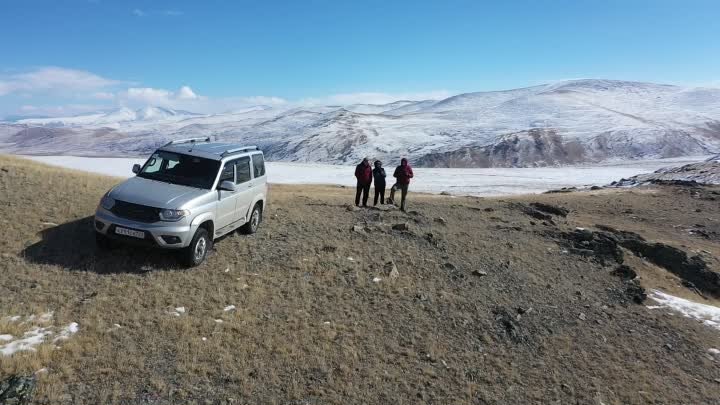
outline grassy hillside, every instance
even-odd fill
[[[126,404],[224,403],[229,404],[678,404],[713,404],[720,398],[720,360],[707,354],[708,348],[720,346],[720,332],[665,310],[651,310],[632,301],[638,297],[637,285],[612,274],[620,264],[598,250],[573,248],[567,240],[577,227],[597,229],[596,223],[631,232],[699,257],[713,271],[720,269],[718,189],[652,188],[490,199],[411,195],[408,215],[394,210],[357,210],[347,207],[355,190],[337,187],[272,186],[270,205],[259,233],[253,236],[233,235],[220,240],[206,263],[196,269],[182,269],[171,254],[134,248],[97,253],[93,242],[92,215],[102,193],[120,180],[58,169],[0,155],[0,334],[19,335],[36,326],[62,327],[76,321],[80,331],[64,340],[39,346],[36,351],[0,357],[0,378],[42,369],[33,403]],[[639,284],[705,303],[719,304],[711,285],[684,286],[679,276],[622,248],[625,264],[639,274]],[[528,204],[538,201],[570,210],[568,215],[543,218]],[[39,315],[53,311],[51,320],[12,321],[9,316]],[[705,229],[706,238],[688,232],[688,227]],[[397,269],[397,277],[390,276],[391,260]],[[407,230],[392,229],[406,223]]]

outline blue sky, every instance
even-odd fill
[[[508,89],[570,78],[606,78],[710,86],[720,86],[720,0],[595,0],[437,1],[405,0],[263,1],[1,0],[0,56],[0,114],[61,115],[125,105],[132,107],[153,104],[206,111],[238,108],[242,105],[307,102],[383,102],[398,98],[436,98],[461,92]]]

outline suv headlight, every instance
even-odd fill
[[[178,221],[186,216],[187,216],[191,213],[187,210],[162,209],[159,214],[160,219],[163,221]]]
[[[106,193],[102,198],[100,202],[100,204],[104,209],[108,210],[112,209],[115,204],[115,200],[109,196],[109,193]]]

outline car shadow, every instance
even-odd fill
[[[42,240],[22,250],[22,255],[27,261],[39,264],[56,265],[72,271],[90,271],[101,274],[132,273],[142,273],[150,271],[177,270],[183,267],[179,262],[177,252],[150,248],[117,244],[112,249],[103,250],[96,247],[92,216],[79,219],[47,228],[40,232]]]

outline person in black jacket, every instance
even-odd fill
[[[381,204],[385,204],[386,173],[384,168],[382,166],[382,162],[377,159],[374,163],[373,175],[375,187],[374,202],[373,206],[377,206],[379,199]]]

